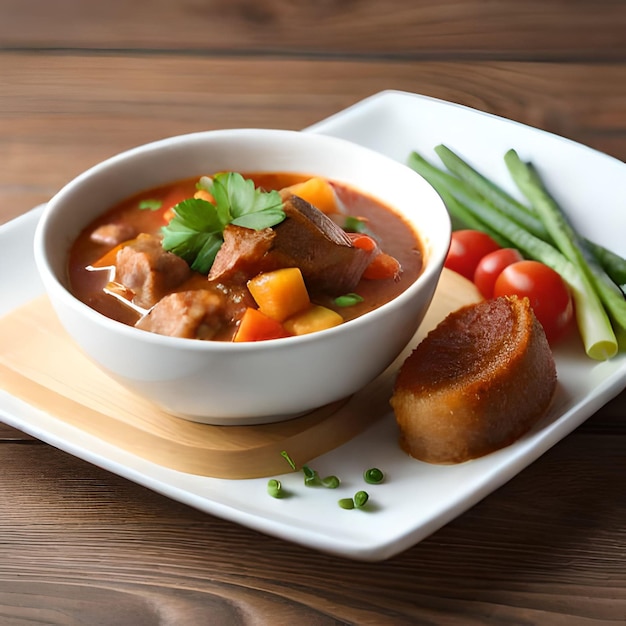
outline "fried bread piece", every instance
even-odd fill
[[[447,464],[464,462],[484,455],[511,444],[531,428],[546,412],[555,391],[557,377],[554,359],[544,332],[526,298],[502,297],[465,306],[449,315],[425,337],[403,364],[397,377],[391,402],[400,431],[400,445],[411,456],[429,463]]]

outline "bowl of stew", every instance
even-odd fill
[[[71,181],[50,200],[37,227],[34,244],[36,264],[48,296],[63,326],[82,351],[113,379],[170,414],[202,423],[246,425],[286,420],[350,396],[384,371],[411,340],[431,302],[450,242],[450,220],[441,199],[427,183],[411,169],[376,152],[341,139],[295,131],[255,129],[225,129],[172,137],[134,148],[98,164]]]

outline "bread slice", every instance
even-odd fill
[[[400,445],[410,455],[425,462],[443,464],[459,463],[479,457],[511,444],[527,431],[546,413],[556,388],[557,375],[554,360],[543,329],[535,317],[527,298],[502,297],[465,306],[449,315],[425,337],[403,364],[397,377],[391,402],[400,432]]]

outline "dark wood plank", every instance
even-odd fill
[[[0,444],[7,443],[30,442],[36,442],[36,440],[19,430],[7,425],[1,421],[2,417],[0,415]]]
[[[513,0],[469,0],[465,1],[387,0],[384,4],[373,0],[328,0],[324,2],[293,2],[286,0],[262,0],[252,3],[247,0],[186,1],[152,0],[148,2],[130,2],[126,0],[43,2],[36,0],[0,0],[0,45],[5,48],[29,48],[150,49],[257,54],[336,55],[419,57],[510,58],[532,60],[623,59],[626,52],[626,6],[619,0],[569,0],[530,0],[524,3]]]
[[[605,64],[493,63],[384,61],[377,62],[183,57],[178,56],[41,54],[0,53],[0,149],[4,157],[0,174],[0,221],[5,221],[48,199],[69,179],[100,160],[135,145],[174,134],[216,128],[244,126],[302,128],[379,91],[389,89],[413,91],[467,105],[511,118],[579,141],[626,160],[626,62]]]
[[[427,540],[387,562],[372,564],[357,563],[314,552],[198,512],[48,447],[0,445],[3,493],[0,503],[0,615],[9,623],[39,620],[46,623],[198,624],[203,611],[218,623],[284,623],[435,624],[559,624],[620,623],[626,613],[626,567],[623,531],[626,508],[622,480],[626,467],[621,438],[576,433],[564,440],[508,484]],[[54,621],[61,612],[66,622]]]

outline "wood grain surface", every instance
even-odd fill
[[[238,126],[302,128],[383,89],[407,90],[457,102],[539,127],[626,160],[626,3],[622,0],[469,0],[465,1],[375,0],[178,0],[107,0],[0,0],[0,224],[45,201],[73,176],[102,159],[140,143],[183,132]],[[581,625],[626,624],[626,394],[621,394],[519,475],[422,543],[383,563],[365,564],[324,555],[198,512],[58,450],[0,423],[0,624],[128,625],[267,624]]]

